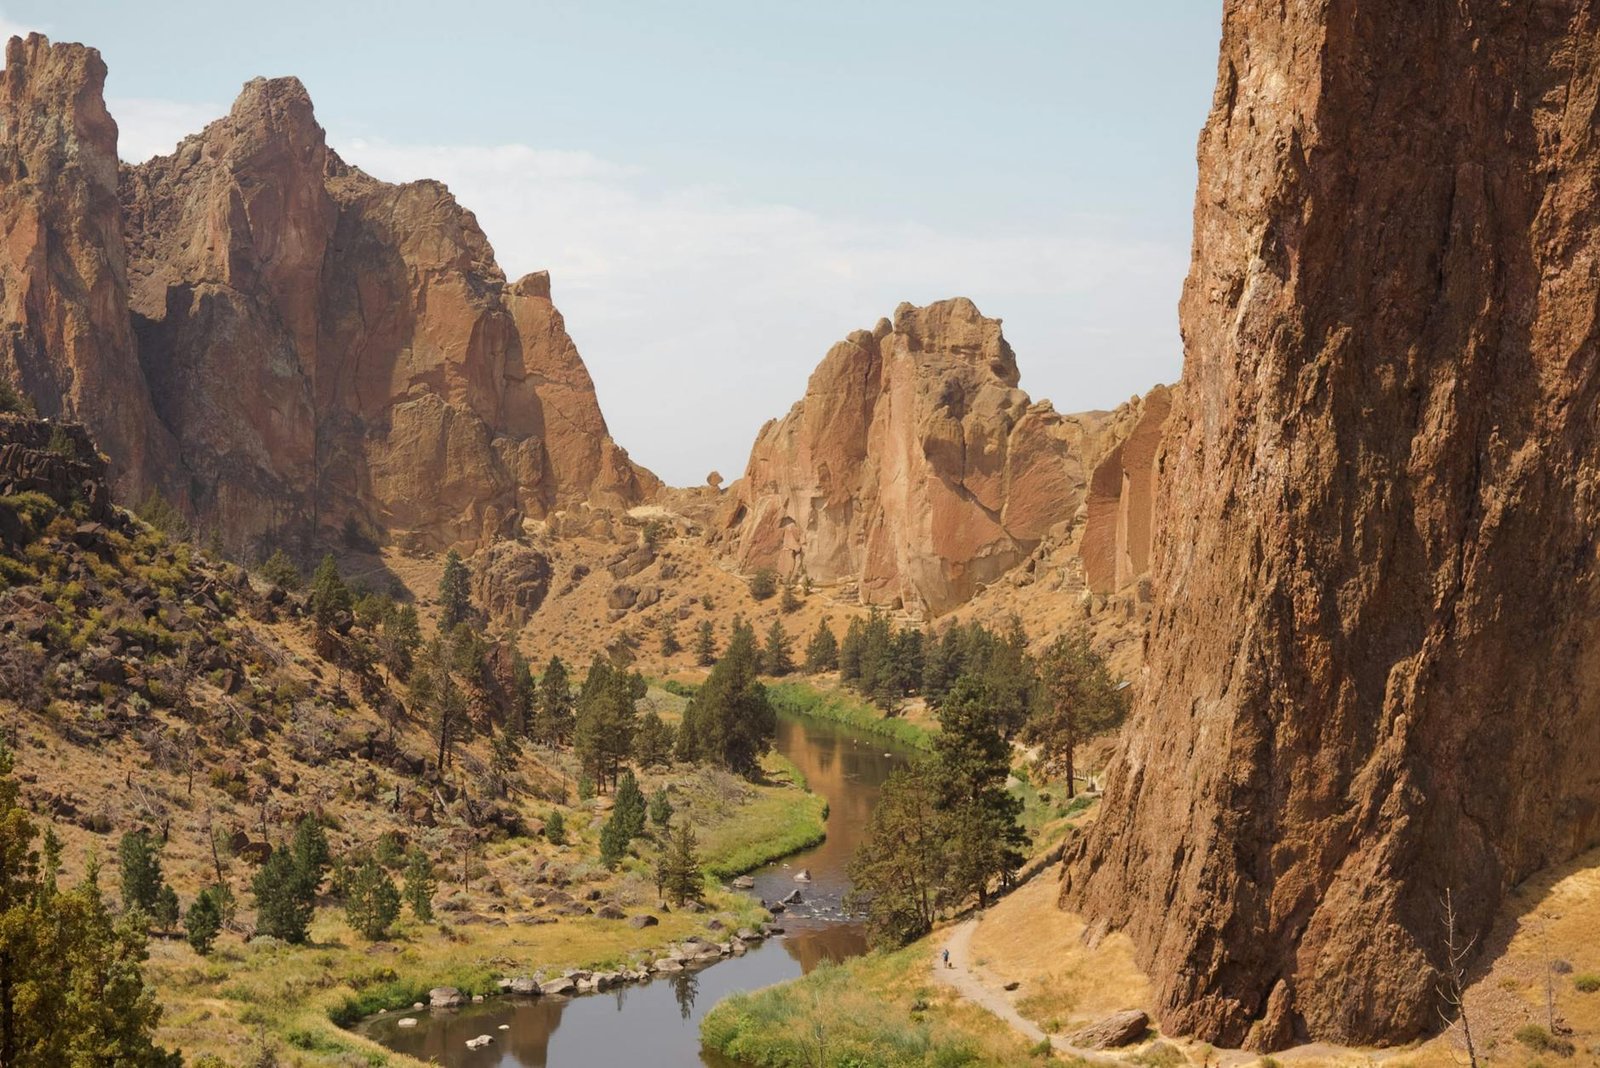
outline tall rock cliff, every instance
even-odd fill
[[[942,613],[968,600],[974,592],[1026,558],[1053,525],[1077,512],[1093,463],[1084,444],[1104,415],[1061,416],[1047,403],[1033,404],[1019,388],[1016,359],[996,319],[985,318],[969,300],[958,298],[919,308],[904,304],[870,331],[857,331],[831,349],[811,377],[805,396],[786,416],[763,427],[725,519],[736,564],[744,572],[766,567],[826,583],[857,582],[863,601]]]
[[[1181,305],[1187,364],[1162,447],[1148,678],[1096,824],[1066,866],[1064,903],[1132,936],[1157,980],[1163,1025],[1217,1042],[1273,1048],[1301,1038],[1397,1043],[1437,1025],[1436,969],[1443,960],[1442,898],[1449,892],[1468,938],[1483,934],[1509,886],[1600,839],[1600,668],[1591,652],[1600,634],[1599,256],[1600,4],[1582,0],[1527,4],[1471,0],[1445,5],[1229,1],[1214,105],[1200,143],[1194,260]]]
[[[44,415],[83,419],[116,460],[117,484],[125,497],[134,500],[152,486],[151,473],[165,470],[172,461],[172,442],[155,417],[140,374],[129,321],[122,220],[118,204],[117,128],[101,98],[106,69],[96,51],[79,45],[51,45],[43,36],[10,39],[0,80],[0,375],[35,399]]]
[[[249,82],[228,115],[165,156],[126,170],[121,187],[129,232],[133,319],[158,406],[179,440],[200,511],[216,514],[228,529],[269,530],[290,514],[323,526],[352,516],[405,542],[434,547],[511,533],[518,519],[585,501],[636,504],[658,484],[612,443],[586,369],[549,298],[548,278],[540,273],[508,285],[476,220],[436,181],[384,184],[347,165],[327,145],[302,84],[285,78]]]
[[[1087,587],[1095,594],[1109,594],[1126,588],[1148,572],[1154,532],[1154,504],[1158,451],[1164,426],[1171,409],[1171,388],[1161,385],[1131,403],[1132,426],[1119,430],[1119,440],[1096,466],[1091,478],[1080,548]]]
[[[350,525],[421,548],[476,543],[515,531],[521,521],[584,502],[625,507],[649,497],[660,485],[611,440],[588,374],[540,273],[509,284],[475,219],[438,182],[382,183],[345,164],[327,145],[304,88],[294,78],[251,81],[228,115],[181,143],[173,154],[117,171],[116,129],[101,100],[105,69],[94,50],[33,37],[11,43],[0,98],[0,165],[8,169],[0,197],[0,309],[6,328],[0,367],[45,410],[82,417],[132,486],[162,485],[237,549],[263,536],[297,538]]]

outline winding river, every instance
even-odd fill
[[[865,929],[843,911],[842,902],[848,887],[846,868],[888,775],[910,758],[911,752],[884,738],[827,721],[780,716],[774,747],[804,771],[811,788],[829,801],[826,842],[815,848],[754,872],[755,895],[773,901],[800,887],[805,900],[777,918],[787,933],[767,940],[744,956],[725,959],[709,967],[576,998],[500,998],[454,1011],[390,1013],[364,1023],[360,1030],[391,1049],[452,1068],[573,1068],[601,1065],[708,1066],[732,1068],[732,1063],[700,1049],[699,1019],[723,997],[797,977],[824,960],[840,960],[866,951]],[[483,1049],[468,1050],[465,1041],[485,1033],[497,1040]],[[403,1030],[396,1025],[402,1014],[419,1017],[418,1027]],[[793,875],[808,868],[813,881],[796,884]]]

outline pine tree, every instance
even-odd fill
[[[273,850],[252,881],[252,888],[257,904],[257,933],[295,944],[302,944],[306,941],[314,907],[314,898],[306,892],[305,876],[289,847],[280,847]]]
[[[315,622],[322,628],[331,628],[340,615],[349,613],[352,606],[351,592],[341,576],[332,553],[326,555],[313,574],[309,598]]]
[[[780,600],[780,611],[784,614],[791,614],[800,608],[802,603],[795,593],[793,586],[786,584],[782,590]]]
[[[1045,652],[1039,664],[1043,698],[1024,727],[1023,738],[1040,747],[1040,761],[1046,768],[1060,769],[1066,778],[1068,797],[1075,796],[1075,756],[1078,745],[1093,734],[1112,728],[1125,718],[1129,706],[1125,689],[1121,689],[1103,659],[1093,652],[1087,631],[1082,630],[1058,637]]]
[[[776,729],[776,716],[765,687],[757,680],[758,656],[753,628],[736,618],[728,648],[690,702],[679,729],[678,751],[680,758],[713,761],[741,774],[751,774],[770,746]]]
[[[302,584],[303,580],[300,570],[282,549],[276,549],[260,567],[260,575],[268,584],[278,586],[285,590],[298,590]]]
[[[307,896],[314,900],[331,867],[332,854],[322,823],[316,817],[308,815],[301,819],[297,825],[291,848],[292,859]]]
[[[468,569],[455,549],[451,549],[447,554],[443,574],[441,578],[439,597],[441,630],[449,631],[467,619],[470,613],[470,578]]]
[[[950,885],[977,896],[981,907],[987,907],[990,881],[998,877],[1004,887],[1021,863],[1028,836],[1018,822],[1023,803],[1005,788],[1009,772],[1010,746],[1001,733],[991,698],[980,681],[963,675],[939,709],[940,730],[934,740],[940,788],[940,808],[946,817],[946,839],[953,857],[948,874]]]
[[[668,845],[658,862],[657,881],[669,900],[677,907],[688,901],[699,901],[704,891],[704,878],[701,871],[695,834],[687,819],[683,819],[675,826],[668,828]]]
[[[209,954],[222,928],[223,917],[215,887],[206,887],[196,898],[185,915],[185,925],[187,940],[196,953],[202,956]]]
[[[400,894],[389,875],[375,859],[367,857],[354,871],[346,886],[346,913],[351,926],[371,942],[385,937],[399,914],[401,903]]]
[[[781,677],[793,671],[792,642],[779,619],[774,619],[767,633],[765,642],[761,654],[761,667],[766,674]]]
[[[617,821],[629,841],[642,835],[646,824],[646,800],[632,771],[623,772],[616,790],[611,819]]]
[[[648,810],[650,819],[657,827],[664,828],[669,824],[674,811],[665,787],[657,789],[650,799]]]
[[[557,810],[552,812],[545,824],[545,836],[548,842],[557,846],[564,845],[566,841],[565,821],[561,812]]]
[[[860,618],[853,618],[848,625],[839,653],[839,667],[841,683],[853,684],[858,683],[861,677],[862,665],[862,657],[865,641],[865,628]]]
[[[552,657],[539,681],[538,704],[535,730],[539,741],[552,746],[563,743],[571,737],[573,726],[573,701],[568,671],[563,661],[557,655]]]
[[[408,854],[404,877],[404,898],[414,917],[421,922],[430,922],[433,916],[432,899],[438,885],[432,863],[427,853],[419,847],[414,847]]]
[[[674,740],[673,728],[664,722],[654,709],[649,709],[640,719],[635,741],[635,757],[641,765],[648,768],[663,766],[671,760]]]
[[[660,644],[661,656],[670,658],[682,651],[682,645],[677,635],[675,624],[670,619],[666,619],[661,623]]]
[[[120,1068],[179,1068],[182,1057],[159,1048],[151,1041],[162,1013],[153,991],[145,985],[141,966],[146,958],[147,937],[132,912],[114,920],[100,895],[98,867],[91,856],[83,881],[70,889],[59,888],[60,841],[47,835],[42,858],[33,845],[38,833],[21,803],[10,754],[0,749],[0,965],[0,1065],[116,1065]]]
[[[697,629],[694,651],[698,665],[708,667],[716,663],[717,659],[717,646],[713,624],[708,618],[701,621]]]
[[[152,916],[161,931],[171,931],[176,925],[180,917],[180,904],[175,890],[168,884],[163,884],[158,894]]]
[[[865,836],[848,863],[852,888],[846,904],[865,910],[873,943],[890,946],[903,945],[929,932],[938,910],[948,903],[944,889],[948,855],[945,817],[939,810],[939,791],[936,766],[928,760],[890,774],[869,820]]]
[[[817,630],[807,646],[806,653],[805,669],[808,673],[815,674],[836,670],[839,665],[839,645],[828,619],[819,620]]]
[[[127,911],[137,910],[152,918],[156,915],[163,885],[163,878],[158,848],[145,831],[126,832],[119,841],[118,851],[123,908]]]
[[[407,678],[410,674],[415,656],[422,643],[420,624],[416,608],[411,605],[399,605],[382,619],[378,650],[385,666],[397,678]]]
[[[631,756],[636,728],[636,691],[632,677],[612,667],[597,653],[580,691],[573,734],[575,752],[585,770],[602,788],[607,781],[616,782],[621,764]]]

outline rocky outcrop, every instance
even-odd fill
[[[117,128],[102,100],[106,69],[97,52],[80,45],[52,45],[43,36],[31,33],[26,39],[11,37],[0,82],[0,377],[19,385],[45,415],[85,421],[114,461],[118,487],[125,500],[136,501],[153,485],[151,473],[165,470],[172,460],[171,442],[155,416],[140,373],[129,322],[122,220],[118,202]]]
[[[805,575],[821,583],[857,582],[863,601],[943,613],[1027,557],[1052,525],[1076,513],[1092,467],[1082,445],[1103,415],[1061,416],[1047,403],[1033,404],[1018,387],[1017,362],[997,320],[984,317],[969,300],[958,298],[919,308],[904,304],[870,331],[857,331],[832,348],[810,379],[805,397],[783,418],[766,424],[754,445],[744,478],[730,492],[721,523],[737,568],[748,573],[769,566],[785,576]]]
[[[643,499],[657,484],[612,443],[590,379],[540,273],[508,285],[476,220],[436,181],[384,184],[348,166],[328,147],[300,82],[281,77],[247,84],[229,115],[179,145],[175,153],[126,170],[121,187],[129,231],[133,318],[159,407],[177,436],[199,500],[228,530],[268,530],[291,516],[321,526],[357,521],[425,548],[514,534],[520,520],[584,501],[625,506]]]
[[[1600,612],[1600,451],[1596,184],[1600,9],[1585,0],[1529,5],[1469,0],[1445,6],[1229,3],[1216,96],[1200,148],[1194,260],[1181,305],[1187,363],[1162,446],[1148,676],[1096,823],[1067,860],[1063,901],[1100,924],[1128,931],[1156,980],[1163,1029],[1267,1049],[1304,1038],[1364,1044],[1401,1042],[1437,1026],[1437,970],[1445,959],[1441,899],[1452,897],[1463,942],[1484,933],[1511,885],[1600,841],[1600,690],[1591,653]]]
[[[229,113],[167,155],[117,172],[116,129],[101,100],[105,68],[94,50],[33,37],[12,41],[0,91],[0,318],[0,373],[19,383],[43,411],[84,418],[134,493],[159,483],[235,549],[263,535],[301,537],[349,526],[419,548],[481,543],[580,502],[620,508],[646,500],[660,485],[611,440],[589,377],[540,272],[510,284],[474,218],[436,181],[384,184],[347,165],[327,145],[304,88],[293,78],[249,82]]]
[[[470,567],[474,603],[482,607],[491,621],[514,629],[521,626],[540,608],[548,594],[553,574],[551,562],[547,555],[523,543],[505,540],[489,545],[475,556]]]
[[[1171,389],[1160,385],[1135,402],[1132,425],[1094,469],[1087,496],[1085,521],[1080,547],[1086,583],[1091,592],[1108,595],[1128,587],[1148,571],[1153,534],[1153,514],[1158,449],[1163,428],[1171,406]]]

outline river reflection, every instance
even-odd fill
[[[727,1066],[727,1062],[700,1050],[698,1027],[705,1012],[724,997],[797,977],[825,960],[840,961],[866,951],[865,929],[843,911],[848,861],[860,840],[886,777],[907,761],[910,752],[880,738],[827,722],[783,716],[779,720],[774,747],[802,770],[812,789],[829,800],[828,839],[814,849],[754,873],[756,895],[772,902],[799,888],[804,900],[776,918],[786,932],[747,953],[699,970],[575,999],[500,998],[454,1011],[391,1013],[362,1024],[362,1032],[396,1051],[454,1068],[557,1068],[594,1065]],[[484,1049],[467,1050],[465,1041],[486,1033],[496,1040]],[[407,1030],[396,1026],[402,1016],[416,1016],[420,1025]],[[801,871],[809,872],[810,881],[795,880]]]

